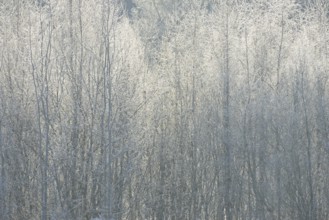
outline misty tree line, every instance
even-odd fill
[[[151,219],[157,220],[204,219],[242,220],[253,219],[287,219],[316,220],[329,219],[329,93],[328,89],[329,65],[329,27],[328,18],[329,4],[325,1],[255,0],[217,1],[211,0],[153,1],[61,0],[1,0],[0,6],[0,218],[4,220],[15,219],[86,219],[99,218],[120,220]]]

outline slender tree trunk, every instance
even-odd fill
[[[230,80],[229,57],[229,24],[228,26],[229,18],[229,13],[227,10],[225,17],[225,39],[224,64],[224,76],[223,99],[223,126],[224,132],[223,136],[224,156],[224,215],[224,219],[228,220],[232,220],[231,188],[232,181],[231,174],[231,165],[232,157],[231,153],[232,149],[230,129]]]
[[[281,174],[281,160],[279,157],[276,162],[275,168],[276,180],[277,199],[277,220],[281,220],[282,216],[281,206],[282,200],[282,193]],[[275,128],[276,144],[277,151],[279,151],[280,143],[280,138],[278,128]],[[281,153],[280,155],[279,152],[277,153],[281,158]]]
[[[32,57],[32,50],[31,53],[32,75],[34,84],[36,103],[37,101],[38,123],[38,132],[39,156],[41,167],[41,202],[42,206],[41,217],[42,220],[47,220],[48,216],[48,169],[49,163],[48,156],[49,158],[50,138],[50,124],[49,101],[49,89],[50,79],[49,66],[51,50],[51,45],[52,27],[48,24],[48,35],[49,35],[47,40],[44,39],[44,35],[45,34],[41,33],[40,57],[41,57],[39,65],[39,74],[36,73]],[[40,16],[40,27],[41,29],[45,27],[43,22]]]
[[[312,155],[311,150],[312,152],[311,145],[311,133],[309,125],[309,120],[308,116],[306,100],[305,93],[305,84],[306,86],[305,77],[305,67],[303,66],[301,70],[301,93],[303,108],[304,120],[305,126],[305,130],[307,141],[307,147],[306,145],[307,155],[308,180],[310,199],[309,204],[308,219],[312,220],[316,220],[317,218],[316,213],[316,209],[314,191],[313,185],[312,164]]]
[[[5,186],[6,182],[5,169],[4,152],[3,139],[2,131],[3,123],[1,117],[0,120],[0,157],[1,161],[0,166],[1,166],[0,185],[0,215],[4,217],[2,218],[5,220],[7,219],[6,206],[6,190]],[[2,112],[0,113],[1,115],[2,113]]]
[[[165,171],[166,173],[165,166],[165,151],[164,153],[165,147],[165,127],[164,122],[160,122],[161,124],[161,138],[160,143],[159,162],[160,175],[159,186],[159,195],[158,193],[159,198],[159,202],[157,208],[156,215],[156,219],[159,220],[164,220],[165,218],[165,200],[164,196],[165,184]]]
[[[113,215],[113,200],[114,198],[112,189],[113,187],[112,180],[113,182],[112,159],[112,119],[112,71],[112,63],[111,56],[112,52],[110,46],[110,33],[114,34],[115,33],[110,31],[113,27],[113,22],[111,15],[111,10],[116,10],[110,7],[115,5],[110,5],[110,2],[103,1],[103,7],[104,12],[103,17],[103,29],[104,51],[104,64],[103,68],[104,92],[104,107],[107,113],[106,118],[106,131],[105,147],[105,166],[106,194],[106,198],[105,202],[106,206],[106,218],[110,220]]]

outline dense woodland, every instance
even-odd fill
[[[285,220],[324,220],[329,218],[329,1],[323,0],[87,0],[0,0],[0,220],[73,220],[78,219],[149,220]]]

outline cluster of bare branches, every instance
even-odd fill
[[[0,219],[130,219],[178,220],[183,219],[296,219],[329,219],[329,94],[328,90],[329,62],[329,4],[324,1],[257,0],[221,1],[154,0],[150,1],[53,0],[23,1],[0,1]]]

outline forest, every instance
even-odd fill
[[[232,220],[324,220],[329,218],[329,1],[325,0],[0,0],[0,220]]]

